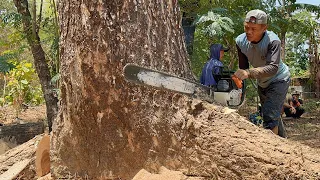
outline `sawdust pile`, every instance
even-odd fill
[[[212,177],[215,179],[274,179],[320,179],[320,151],[290,140],[282,138],[274,134],[269,130],[262,129],[254,125],[238,114],[220,106],[194,101],[194,109],[197,110],[196,114],[188,119],[189,126],[189,132],[193,137],[185,146],[187,146],[185,163],[189,165],[188,170],[183,174],[195,175],[201,177]]]
[[[187,119],[186,124],[182,125],[188,130],[188,137],[184,141],[184,147],[181,151],[180,159],[172,159],[172,162],[179,161],[185,165],[175,170],[169,170],[168,167],[162,167],[156,172],[151,173],[143,169],[136,174],[133,180],[187,179],[191,180],[214,179],[320,179],[320,150],[274,135],[271,131],[260,128],[252,124],[234,111],[227,108],[198,101],[193,101],[193,107],[192,112],[188,111],[178,111],[174,118],[183,118]],[[37,137],[24,144],[16,147],[12,149],[0,156],[0,174],[5,171],[16,162],[27,158],[34,159],[34,148],[36,143],[39,139]],[[21,178],[30,178],[33,174],[35,178],[34,168],[32,163],[21,173]],[[45,178],[50,180],[50,174]]]

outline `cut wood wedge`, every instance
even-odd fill
[[[40,141],[37,148],[36,153],[36,158],[35,163],[37,176],[40,177],[41,177],[49,173],[50,171],[50,136],[48,135],[44,135],[42,139]]]

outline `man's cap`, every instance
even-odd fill
[[[257,10],[252,10],[247,13],[246,15],[245,22],[250,22],[256,24],[267,24],[267,14],[263,11],[256,9]]]
[[[230,48],[229,47],[225,47],[221,44],[211,44],[210,48],[210,52],[211,51],[215,50],[213,51],[217,50],[226,52],[229,51]]]
[[[301,93],[301,92],[296,90],[296,91],[293,92],[292,95],[300,95]]]

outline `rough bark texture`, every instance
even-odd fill
[[[320,70],[319,70],[316,75],[316,97],[319,98],[320,98]]]
[[[316,35],[314,35],[318,32],[320,32],[320,30],[316,29],[311,33],[309,41],[310,43],[309,47],[310,61],[310,68],[309,66],[310,74],[310,78],[313,86],[312,89],[315,93],[316,91],[316,97],[320,98],[319,93],[319,91],[320,85],[318,81],[320,80],[318,76],[319,76],[318,74],[320,71],[320,57],[318,51],[318,43],[316,39]]]
[[[33,56],[35,68],[41,84],[42,90],[46,104],[47,111],[47,117],[49,129],[51,132],[52,122],[56,116],[58,109],[58,99],[55,95],[54,90],[53,92],[54,87],[51,83],[51,77],[48,65],[47,66],[46,60],[45,53],[41,45],[40,38],[37,31],[33,27],[32,22],[31,24],[32,18],[30,12],[28,8],[28,0],[14,0],[15,5],[18,11],[18,13],[22,15],[23,30],[25,34]]]
[[[286,44],[286,31],[284,31],[280,33],[281,46],[281,50],[280,57],[283,62],[285,62],[285,58],[286,50],[285,48]]]
[[[61,27],[61,108],[53,127],[52,146],[52,174],[54,178],[89,179],[104,179],[113,178],[130,179],[143,168],[150,172],[157,172],[162,165],[171,169],[179,169],[188,175],[211,178],[238,179],[274,178],[295,177],[320,177],[315,173],[320,167],[320,160],[315,150],[291,142],[274,135],[270,132],[252,125],[235,113],[227,114],[222,107],[204,103],[172,92],[134,85],[125,81],[122,74],[122,68],[127,63],[134,63],[188,78],[193,78],[186,56],[180,24],[179,12],[176,1],[137,1],[133,0],[115,1],[88,1],[64,0],[59,3],[59,12]]]

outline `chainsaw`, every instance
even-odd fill
[[[159,71],[143,67],[133,64],[126,64],[123,70],[125,79],[129,82],[135,83],[135,84],[151,86],[158,89],[165,89],[185,94],[189,96],[210,102],[215,102],[225,106],[234,107],[240,106],[243,102],[245,97],[245,83],[234,75],[232,71],[223,71],[219,78],[217,87],[212,87],[206,86],[194,81]]]

